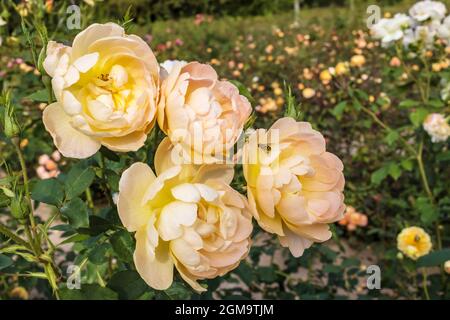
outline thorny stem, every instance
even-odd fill
[[[30,194],[28,177],[26,165],[22,152],[20,148],[19,139],[17,138],[13,138],[12,141],[16,151],[19,161],[21,168],[25,193],[26,198],[29,209],[29,219],[31,227],[31,232],[28,223],[24,225],[27,236],[33,249],[37,255],[41,254],[40,244],[34,241],[38,239],[36,232],[36,225],[33,212],[33,206]]]
[[[21,168],[25,194],[29,208],[29,219],[31,227],[27,224],[24,224],[25,231],[30,243],[30,245],[33,250],[34,255],[39,259],[42,252],[41,243],[40,245],[39,237],[36,232],[36,223],[34,217],[34,210],[29,188],[29,183],[26,165],[24,157],[22,152],[20,148],[19,140],[17,137],[12,139],[12,142],[15,148],[19,161]],[[59,299],[59,294],[57,285],[49,278],[47,278],[48,281],[53,290],[56,299]],[[53,262],[45,262],[44,266],[46,270],[48,269],[54,274],[56,274]]]

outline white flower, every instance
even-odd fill
[[[0,27],[6,25],[7,23],[0,15]]]
[[[432,143],[441,142],[445,142],[450,135],[450,126],[445,118],[442,114],[433,113],[428,115],[423,124],[424,129],[431,137]]]
[[[411,18],[404,14],[396,14],[393,18],[389,19],[383,18],[376,24],[372,28],[372,32],[374,37],[382,40],[382,44],[386,46],[387,45],[400,39],[404,36],[404,30],[407,28],[412,26],[413,22]]]
[[[442,23],[438,28],[438,36],[443,39],[450,43],[450,15],[446,17]]]
[[[445,17],[447,10],[445,5],[438,1],[434,1],[426,0],[418,2],[410,8],[409,13],[411,17],[420,22],[428,20],[428,19],[441,21]]]
[[[441,84],[442,88],[440,93],[442,101],[446,101],[450,100],[450,81],[447,81],[445,78],[441,80]]]
[[[408,47],[410,44],[423,43],[427,48],[432,46],[434,42],[435,38],[438,34],[438,30],[441,24],[437,21],[431,21],[431,23],[424,25],[417,26],[415,29],[409,29],[405,31],[405,35],[403,39],[403,44]]]

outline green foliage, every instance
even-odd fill
[[[88,209],[86,203],[82,199],[78,198],[73,198],[62,206],[60,210],[62,215],[68,218],[70,225],[74,227],[74,228],[87,227],[89,226]]]
[[[33,200],[49,204],[56,206],[61,206],[64,198],[64,189],[62,184],[58,179],[52,178],[53,179],[40,180],[33,185],[31,193]]]

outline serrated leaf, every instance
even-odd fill
[[[57,206],[61,205],[64,198],[64,186],[56,179],[52,178],[52,179],[39,180],[38,182],[34,184],[32,188],[31,195],[32,199],[41,202]]]
[[[102,264],[106,262],[105,257],[107,252],[110,247],[109,243],[105,243],[98,245],[92,249],[88,256],[89,261],[97,265],[98,265]]]
[[[388,167],[386,166],[384,166],[372,173],[371,178],[371,183],[377,185],[379,185],[388,175]]]
[[[402,169],[401,168],[398,164],[394,163],[392,163],[389,165],[389,169],[388,172],[391,177],[395,180],[396,180],[400,177],[402,173]]]
[[[400,101],[399,107],[402,108],[410,108],[419,106],[421,104],[418,101],[414,100],[405,100],[401,102]]]
[[[445,106],[444,102],[440,101],[442,100],[434,99],[436,100],[430,100],[428,103],[428,105],[434,108],[441,108]]]
[[[133,254],[135,245],[132,236],[128,232],[124,230],[120,230],[113,234],[110,239],[110,242],[115,253],[119,259],[129,263],[133,262]]]
[[[82,165],[84,164],[79,164],[74,166],[69,172],[65,181],[66,197],[69,200],[82,194],[92,183],[95,177],[95,171],[90,167],[86,167]]]
[[[411,122],[412,122],[415,127],[420,127],[428,114],[428,112],[427,110],[423,108],[420,108],[414,111],[415,112],[410,113],[409,117]]]
[[[422,257],[417,260],[417,267],[428,267],[437,266],[443,264],[447,261],[450,260],[450,250],[449,248],[441,250],[432,252]]]
[[[436,221],[439,215],[438,211],[435,206],[431,203],[429,199],[425,197],[419,197],[416,201],[416,208],[420,214],[420,219],[425,225],[429,225]]]
[[[75,228],[85,227],[89,227],[89,217],[88,210],[87,206],[84,201],[79,198],[74,198],[68,202],[61,208],[61,212],[64,216],[68,218],[69,224]]]
[[[65,244],[69,243],[80,242],[88,239],[89,237],[88,235],[82,234],[76,234],[72,236],[71,236],[63,241],[61,244]]]
[[[402,168],[406,170],[407,171],[412,171],[414,167],[414,164],[412,160],[406,159],[404,160],[402,160],[401,163]]]
[[[108,287],[118,293],[119,299],[133,300],[137,299],[144,294],[149,287],[137,272],[132,270],[125,270],[114,274],[108,284]]]
[[[450,150],[448,151],[442,152],[437,155],[436,157],[437,161],[441,162],[450,161]]]
[[[341,120],[343,114],[347,106],[347,102],[345,101],[341,101],[343,102],[338,103],[330,112],[334,115],[336,119]]]
[[[4,269],[12,265],[13,264],[13,260],[9,257],[5,255],[1,254],[0,255],[0,270]]]
[[[393,130],[392,130],[386,135],[385,140],[390,147],[394,142],[398,140],[399,136],[399,133],[397,131]]]
[[[48,90],[45,89],[34,92],[33,94],[32,94],[26,97],[27,98],[35,102],[48,102],[49,98],[48,94]]]

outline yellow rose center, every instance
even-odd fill
[[[128,105],[127,101],[131,97],[132,89],[132,82],[125,68],[119,64],[115,64],[108,70],[97,73],[91,77],[86,87],[88,91],[87,99],[86,100],[89,113],[98,120],[103,121],[108,121],[115,111],[121,113],[125,112]]]

